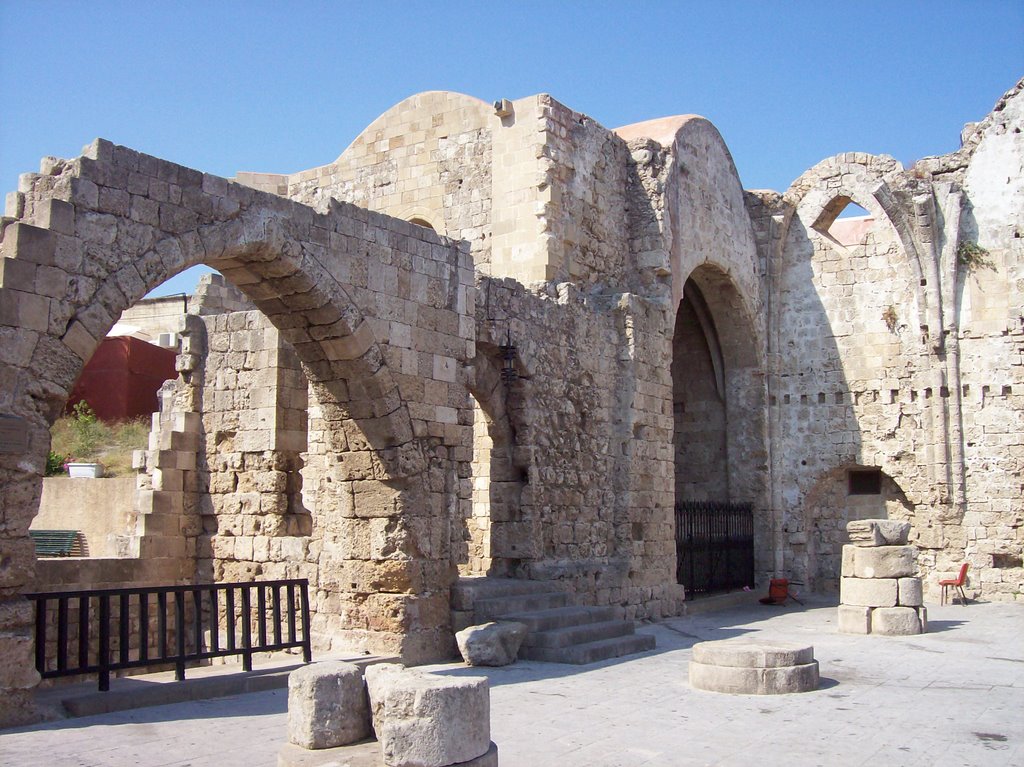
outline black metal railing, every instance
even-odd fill
[[[96,673],[101,691],[108,690],[111,671],[174,664],[176,680],[184,680],[187,663],[240,654],[244,671],[251,671],[253,653],[302,648],[304,663],[311,660],[309,625],[308,579],[71,591],[26,594],[35,604],[35,666],[43,678]]]
[[[675,510],[677,559],[677,581],[685,586],[688,598],[703,596],[714,592],[754,586],[754,561],[753,506],[748,503],[732,503],[701,501],[677,504]]]

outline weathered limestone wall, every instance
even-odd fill
[[[63,477],[46,477],[43,482],[39,511],[29,529],[56,529],[80,531],[85,540],[83,555],[96,558],[116,557],[118,553],[118,538],[124,536],[128,531],[135,487],[135,478],[74,479]]]
[[[966,274],[957,288],[960,294],[959,318],[964,455],[967,507],[962,524],[966,539],[961,557],[958,544],[936,552],[934,569],[953,576],[960,561],[969,561],[981,584],[972,583],[987,599],[1024,599],[1024,485],[1019,481],[1024,471],[1024,303],[1024,157],[1024,94],[1019,83],[965,144],[977,144],[963,175],[963,191],[970,203],[963,222],[963,238],[987,249],[992,268],[980,267]]]
[[[306,450],[308,386],[293,348],[281,340],[279,331],[258,311],[214,315],[204,319],[207,351],[202,364],[202,376],[193,380],[201,388],[203,449],[198,473],[200,486],[206,489],[199,507],[203,516],[204,540],[198,552],[197,570],[216,582],[307,577],[316,582],[315,569],[305,564],[311,520],[302,500],[301,454]]]
[[[27,529],[37,509],[51,422],[61,410],[81,367],[121,313],[170,276],[201,262],[217,268],[255,303],[294,348],[319,402],[323,428],[317,438],[322,472],[340,480],[352,479],[346,463],[328,460],[336,453],[359,453],[360,471],[369,472],[392,501],[370,517],[343,518],[345,545],[362,548],[359,560],[371,563],[350,593],[370,596],[336,601],[337,628],[350,628],[348,639],[378,651],[406,653],[410,658],[440,657],[452,643],[447,607],[449,570],[447,545],[450,510],[456,507],[458,464],[470,460],[456,450],[470,439],[468,425],[458,424],[458,407],[424,397],[424,381],[436,381],[460,407],[468,407],[464,363],[473,356],[474,277],[468,252],[420,227],[335,202],[326,214],[287,200],[97,140],[75,161],[44,159],[40,174],[23,175],[18,192],[9,196],[2,228],[0,302],[0,410],[24,430],[27,450],[0,453],[0,651],[0,679],[7,705],[0,718],[30,709],[26,696],[37,681],[31,662],[31,615],[20,594],[34,583],[34,555]],[[141,511],[129,555],[194,563],[201,526],[195,445],[201,404],[187,391],[145,459],[152,476],[151,507]],[[201,352],[189,324],[184,319],[186,333],[178,363],[185,383],[198,372]],[[381,568],[394,576],[396,585],[384,593],[374,583]],[[330,499],[325,508],[343,510],[340,499]],[[373,534],[384,540],[371,554]]]
[[[769,221],[753,201],[763,251],[773,264],[772,390],[773,504],[781,527],[777,541],[789,575],[822,589],[834,588],[845,521],[876,511],[913,524],[911,539],[918,547],[926,591],[937,594],[936,576],[952,576],[962,560],[972,563],[972,588],[984,598],[1019,599],[1023,584],[1019,473],[1022,454],[1020,433],[1021,245],[1021,85],[1015,87],[984,122],[967,130],[963,149],[951,155],[923,160],[906,172],[893,159],[850,152],[822,162],[793,185]],[[828,231],[836,214],[850,199],[868,210],[872,218],[857,227],[864,237],[855,243]],[[846,473],[864,466],[882,470],[882,490],[873,500],[851,495]],[[983,262],[972,263],[962,255],[964,243],[984,247]]]
[[[559,580],[585,602],[621,606],[628,617],[655,617],[677,611],[679,595],[674,583],[675,553],[672,525],[671,457],[667,450],[672,433],[668,346],[661,331],[668,313],[632,295],[593,298],[564,283],[556,294],[529,292],[510,280],[494,281],[480,287],[488,302],[478,305],[478,314],[498,321],[480,325],[483,336],[477,349],[493,348],[503,342],[507,320],[516,350],[516,379],[506,386],[476,388],[504,400],[493,403],[480,393],[482,410],[508,422],[507,431],[492,430],[495,454],[505,449],[503,434],[515,440],[510,454],[520,480],[495,482],[492,463],[490,522],[491,559],[498,572],[543,580]],[[464,482],[464,496],[470,495],[470,478]]]
[[[545,142],[539,162],[543,168],[545,187],[541,190],[544,209],[539,217],[543,227],[542,241],[548,244],[548,279],[557,282],[571,282],[584,289],[625,286],[633,263],[628,238],[627,177],[630,157],[627,145],[622,139],[587,116],[571,110],[547,95],[541,101],[543,120],[539,121]]]
[[[469,242],[477,268],[485,268],[490,260],[491,212],[492,134],[500,124],[489,105],[477,99],[450,92],[434,91],[415,95],[393,107],[368,126],[332,164],[285,176],[239,172],[238,181],[259,188],[266,188],[325,212],[334,198],[405,220],[429,224],[436,232]]]

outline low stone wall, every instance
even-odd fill
[[[182,563],[176,560],[151,558],[136,559],[61,558],[37,560],[34,591],[73,591],[86,589],[125,588],[139,586],[181,584],[187,579]],[[79,600],[71,599],[68,606],[68,633],[69,651],[73,656],[78,652]],[[56,658],[57,616],[57,602],[50,601],[47,612],[47,658]],[[95,598],[91,600],[89,636],[90,657],[94,659],[99,640],[98,603]],[[137,615],[132,615],[130,634],[131,640],[130,651],[133,655],[138,650],[139,620]],[[119,621],[119,600],[113,599],[110,603],[112,625],[116,627]],[[157,654],[158,635],[152,629],[149,633],[149,646],[151,658]],[[83,677],[77,676],[45,681],[44,685],[82,682]],[[156,601],[152,600],[149,609],[151,627],[156,625]],[[115,629],[111,635],[112,651],[118,650],[119,634]],[[127,675],[154,670],[150,668],[117,673],[117,675]],[[191,602],[187,602],[187,625],[191,625]]]
[[[44,479],[39,513],[32,522],[30,530],[55,529],[80,531],[85,541],[82,554],[91,557],[105,558],[116,557],[118,553],[116,541],[118,537],[129,535],[131,531],[131,517],[136,480],[132,477],[119,478],[75,479],[64,477],[49,477]]]

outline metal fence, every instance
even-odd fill
[[[701,501],[677,504],[675,510],[677,561],[677,581],[685,586],[688,598],[704,596],[715,592],[754,586],[753,506],[748,503],[732,503]]]
[[[251,671],[253,653],[302,648],[304,662],[310,662],[308,579],[270,581],[33,593],[25,596],[35,603],[35,666],[43,678],[97,673],[100,691],[108,690],[111,671],[174,664],[177,680],[184,680],[187,663],[240,654],[244,671]]]

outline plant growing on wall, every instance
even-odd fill
[[[887,327],[890,332],[896,332],[898,324],[898,316],[894,306],[890,304],[882,313],[882,318]]]
[[[970,274],[982,269],[988,269],[996,272],[996,266],[989,256],[989,251],[975,242],[965,241],[960,243],[957,249],[957,259],[959,264]]]
[[[49,477],[63,475],[65,471],[65,465],[72,457],[59,454],[51,450],[48,454],[44,476]]]
[[[96,462],[99,457],[101,447],[108,435],[106,427],[99,420],[87,402],[83,400],[74,406],[71,424],[71,437],[70,449],[76,461],[89,463]]]

